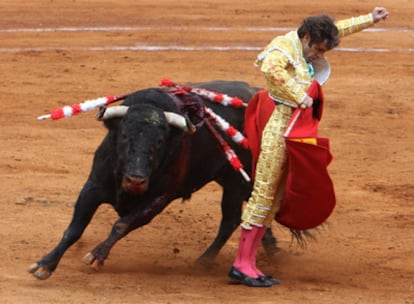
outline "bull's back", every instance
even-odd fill
[[[224,94],[226,94],[233,97],[237,97],[241,99],[245,102],[248,102],[253,95],[258,91],[262,89],[257,87],[252,86],[245,82],[239,81],[213,80],[215,81],[195,83],[190,84],[190,86],[195,87],[205,88],[205,89]]]
[[[245,82],[241,81],[214,80],[209,82],[194,83],[190,85],[195,88],[203,88],[215,92],[228,95],[228,96],[240,98],[242,100],[247,103],[257,91],[261,90],[262,88],[254,87]],[[225,106],[218,103],[212,102],[205,100],[207,106],[213,109],[213,111],[221,116],[234,126],[236,128],[241,131],[244,125],[244,112],[245,108],[233,108],[229,106]]]
[[[214,180],[221,184],[228,182],[229,179],[239,181],[240,187],[238,191],[250,191],[250,184],[244,182],[241,174],[233,169],[223,153],[219,140],[215,137],[205,124],[191,138],[191,161],[190,170],[188,177],[187,191],[192,191],[189,189],[199,189],[207,183]],[[194,88],[204,88],[211,91],[239,98],[247,103],[251,98],[259,89],[251,86],[244,82],[238,81],[232,81],[216,80],[210,82],[190,84]],[[244,124],[244,119],[245,107],[235,108],[206,100],[204,100],[205,104],[239,131],[242,132]],[[216,128],[221,137],[235,152],[242,163],[247,174],[250,175],[251,167],[251,155],[249,150],[244,148],[232,141],[230,137]]]

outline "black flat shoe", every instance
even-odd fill
[[[262,275],[264,276],[259,276],[258,279],[263,280],[265,280],[269,282],[273,285],[279,285],[281,284],[280,280],[274,278],[270,275]]]
[[[262,279],[260,277],[256,278],[251,277],[241,272],[236,268],[232,267],[229,272],[228,275],[231,279],[233,284],[234,283],[239,284],[243,284],[250,287],[270,287],[273,285],[270,280]]]

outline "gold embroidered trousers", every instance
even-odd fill
[[[246,205],[242,215],[242,222],[241,226],[246,229],[251,229],[251,224],[260,227],[270,225],[280,207],[280,203],[283,197],[285,188],[288,170],[287,155],[284,134],[287,124],[292,115],[293,109],[284,105],[277,105],[263,131],[261,142],[261,151],[257,162],[253,190],[250,198]]]

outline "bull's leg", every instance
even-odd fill
[[[50,253],[46,255],[40,260],[30,266],[28,270],[31,273],[37,278],[42,280],[48,278],[56,268],[60,260],[67,249],[79,239],[93,216],[99,205],[101,204],[100,195],[103,191],[95,186],[92,182],[88,181],[84,186],[75,205],[72,219],[67,229],[66,229],[60,242]]]
[[[207,265],[213,261],[220,251],[224,245],[228,240],[239,225],[241,221],[241,212],[243,200],[244,197],[241,192],[236,189],[232,187],[223,187],[222,202],[221,201],[222,218],[218,232],[216,237],[213,242],[203,254],[197,259],[197,263]]]
[[[273,234],[271,227],[268,227],[262,239],[262,245],[267,255],[271,256],[280,251],[280,249],[281,248],[277,247],[277,239]]]
[[[227,187],[223,187],[222,204],[221,203],[222,213],[222,218],[218,232],[216,237],[212,244],[208,248],[197,260],[197,263],[207,265],[211,263],[239,225],[241,221],[242,204],[244,200],[244,196],[240,192],[234,190],[234,188]],[[277,240],[273,235],[271,228],[269,227],[266,231],[262,240],[262,244],[267,254],[271,255],[278,251],[277,244]]]
[[[172,199],[162,196],[157,198],[144,208],[138,208],[126,216],[122,217],[114,224],[110,233],[107,239],[101,243],[85,256],[83,260],[87,264],[92,266],[96,270],[100,270],[104,264],[105,259],[107,258],[111,249],[115,244],[118,241],[132,231],[148,223],[168,205]]]
[[[130,232],[148,223],[157,215],[175,198],[177,198],[176,189],[180,189],[183,180],[187,171],[186,167],[188,162],[188,151],[189,143],[188,139],[184,140],[178,157],[173,164],[167,171],[165,176],[168,186],[163,195],[157,197],[142,208],[142,204],[126,216],[121,217],[113,226],[108,238],[96,247],[84,257],[84,262],[98,271],[103,265],[105,260],[108,256],[111,249],[115,244],[119,240],[125,236]]]

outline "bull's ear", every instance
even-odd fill
[[[108,119],[105,119],[103,122],[104,125],[107,129],[112,130],[118,128],[121,122],[122,118],[118,117],[114,118]]]
[[[99,111],[96,115],[96,119],[104,122],[105,127],[109,129],[113,129],[118,127],[122,118],[126,113],[128,109],[128,107],[124,106],[117,106],[110,108],[104,107],[100,107]]]

